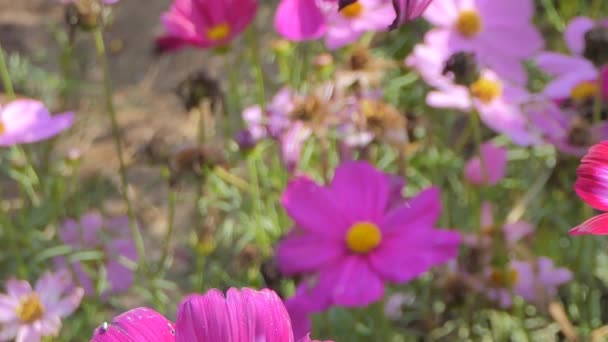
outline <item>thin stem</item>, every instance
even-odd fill
[[[8,68],[5,57],[5,52],[0,44],[0,76],[2,79],[2,83],[5,91],[9,99],[10,100],[14,100],[16,97],[12,81],[11,80]]]
[[[473,110],[471,114],[471,126],[474,139],[476,152],[479,158],[482,174],[482,180],[484,184],[489,181],[488,174],[487,166],[485,163],[483,155],[481,149],[482,142],[481,129],[481,124],[479,115],[477,111]]]
[[[251,25],[247,32],[247,39],[249,46],[250,50],[250,54],[254,68],[257,86],[257,100],[259,105],[263,107],[265,106],[265,84],[264,80],[263,67],[261,63],[260,53],[257,41],[255,32],[254,25]]]
[[[595,92],[593,112],[593,121],[594,123],[598,123],[602,121],[602,117],[603,101],[602,96],[603,76],[601,70],[598,74],[597,81],[597,91]]]
[[[175,208],[177,197],[177,191],[173,187],[169,186],[168,201],[167,226],[167,230],[164,241],[164,245],[162,251],[161,257],[158,264],[158,271],[163,273],[166,261],[169,254],[174,233],[174,228]]]
[[[145,267],[145,250],[144,241],[136,222],[136,217],[134,209],[128,193],[129,184],[128,184],[126,168],[123,151],[118,122],[112,96],[112,87],[110,78],[105,46],[103,35],[102,28],[97,28],[94,32],[94,36],[95,44],[98,55],[100,66],[102,67],[104,82],[104,91],[106,110],[110,118],[112,131],[112,135],[119,162],[119,170],[121,185],[121,191],[125,202],[127,206],[127,213],[129,220],[129,224],[136,248],[140,265]]]

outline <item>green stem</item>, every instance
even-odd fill
[[[597,91],[595,92],[593,112],[593,121],[594,123],[598,123],[602,121],[602,112],[603,106],[602,91],[603,81],[602,72],[598,72],[597,85]]]
[[[0,44],[0,76],[2,79],[2,83],[5,91],[8,96],[9,100],[14,100],[16,97],[12,81],[11,80],[8,68],[5,57],[5,52]]]
[[[158,264],[157,268],[159,272],[163,272],[166,266],[165,264],[169,254],[174,233],[174,228],[175,208],[177,197],[177,191],[171,186],[169,187],[168,202],[167,225],[167,229],[166,234],[164,240],[164,245],[162,251],[161,257]]]
[[[254,25],[251,25],[247,32],[247,40],[249,45],[252,62],[256,79],[257,87],[257,100],[259,105],[263,107],[265,106],[265,84],[264,80],[263,67],[261,63],[260,53],[258,45],[256,38],[256,34],[255,30]]]
[[[112,135],[119,162],[119,170],[121,185],[121,191],[125,202],[127,206],[127,213],[129,220],[131,233],[133,237],[137,252],[139,261],[139,266],[143,266],[143,269],[146,270],[146,262],[144,241],[136,222],[136,217],[134,209],[128,193],[129,184],[127,179],[126,164],[125,164],[122,144],[118,122],[112,96],[112,89],[106,52],[103,36],[102,28],[97,28],[94,32],[95,45],[98,55],[100,65],[102,69],[104,81],[104,93],[106,110],[110,118],[112,131]]]

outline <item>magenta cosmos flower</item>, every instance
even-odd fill
[[[450,75],[444,75],[443,71],[446,62],[450,57],[445,45],[416,45],[413,53],[406,60],[406,64],[410,67],[415,68],[429,85],[433,86],[435,90],[429,93],[426,100],[428,105],[437,108],[448,108],[455,109],[465,112],[477,111],[482,121],[490,128],[499,133],[507,135],[518,145],[528,145],[538,143],[537,134],[530,130],[528,119],[522,111],[520,105],[530,100],[531,95],[522,87],[513,84],[502,79],[494,72],[488,69],[482,69],[479,78],[468,87],[456,84]]]
[[[486,142],[480,148],[480,152],[481,156],[476,156],[469,160],[465,166],[465,178],[471,183],[477,185],[496,185],[505,175],[505,171],[507,163],[507,149],[497,146],[491,142]]]
[[[0,341],[14,340],[18,342],[39,342],[43,336],[57,336],[61,328],[61,319],[72,314],[80,304],[84,291],[80,288],[74,288],[69,274],[66,270],[55,273],[47,272],[42,275],[33,290],[28,281],[13,279],[8,280],[6,284],[7,294],[0,294]]]
[[[157,45],[161,51],[172,51],[188,45],[203,48],[212,48],[226,45],[245,29],[253,20],[257,12],[258,0],[225,0],[221,1],[211,0],[175,0],[168,12],[164,13],[161,19],[167,34],[157,39]]]
[[[327,28],[326,13],[333,8],[337,10],[335,6],[338,0],[281,0],[275,15],[275,29],[280,35],[289,40],[296,41],[313,40],[321,38],[325,33]]]
[[[130,234],[128,217],[120,217],[104,220],[99,213],[93,212],[85,215],[78,221],[71,219],[65,221],[60,231],[61,238],[64,243],[71,246],[75,251],[96,250],[104,254],[104,259],[97,264],[89,264],[77,261],[69,264],[64,257],[58,257],[54,260],[58,268],[64,268],[73,270],[75,278],[79,285],[83,287],[87,296],[93,296],[97,294],[93,275],[97,275],[101,266],[105,268],[109,288],[102,290],[102,298],[108,295],[123,292],[129,289],[133,281],[133,272],[119,260],[124,259],[135,263],[137,259],[136,248]]]
[[[580,165],[577,171],[577,179],[574,186],[575,190],[579,197],[592,207],[601,211],[608,212],[608,140],[592,146],[587,155],[584,156]],[[608,213],[603,213],[584,222],[570,231],[571,235],[580,235],[584,234],[603,235],[608,234]]]
[[[0,146],[9,146],[19,144],[33,143],[45,140],[55,136],[73,125],[73,113],[69,112],[52,116],[44,104],[35,100],[23,99],[13,101],[0,108]]]
[[[434,225],[440,213],[441,202],[438,188],[432,188],[392,209],[387,208],[391,197],[391,178],[365,162],[345,162],[338,167],[329,186],[321,186],[306,177],[299,177],[291,182],[283,195],[282,203],[297,227],[278,245],[276,256],[279,268],[286,275],[306,274],[314,280],[309,283],[310,290],[319,294],[317,300],[350,307],[367,305],[380,299],[383,295],[385,281],[401,283],[414,279],[434,266],[452,259],[457,255],[461,236],[456,232],[434,229]]]
[[[273,291],[267,289],[260,291],[245,289],[240,290],[230,289],[225,298],[222,292],[213,289],[202,295],[191,295],[185,298],[179,307],[177,315],[177,324],[173,323],[151,309],[143,308],[135,309],[118,316],[110,323],[105,323],[95,330],[91,342],[157,341],[162,342],[198,342],[219,341],[242,342],[260,341],[271,342],[293,342],[294,338],[289,317],[281,300]],[[307,336],[299,342],[311,342],[310,338]]]
[[[527,79],[526,72],[522,64],[522,60],[530,57],[544,46],[541,35],[531,22],[533,16],[534,4],[532,0],[488,1],[483,0],[443,0],[432,2],[423,14],[424,18],[437,27],[425,35],[425,41],[433,45],[438,44],[445,45],[450,53],[461,52],[474,52],[482,64],[497,72],[502,78],[524,84]]]

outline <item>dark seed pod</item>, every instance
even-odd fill
[[[583,55],[589,60],[594,63],[598,68],[608,63],[608,27],[602,26],[598,26],[588,31],[585,35],[585,47]]]
[[[442,74],[445,75],[450,74],[454,76],[454,83],[465,86],[469,86],[479,79],[479,69],[477,63],[475,54],[467,52],[459,52],[450,56],[450,57],[446,62]]]
[[[190,75],[179,84],[176,91],[187,111],[189,111],[201,105],[204,100],[209,100],[211,104],[211,110],[214,112],[224,104],[224,95],[221,89],[219,82],[210,76],[204,71],[199,71]]]

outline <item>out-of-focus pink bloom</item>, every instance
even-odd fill
[[[321,38],[325,34],[327,27],[326,12],[335,7],[336,0],[281,0],[275,15],[275,28],[280,35],[289,40],[296,41],[313,40]]]
[[[121,217],[104,220],[100,214],[93,212],[85,215],[78,221],[71,219],[65,221],[60,231],[61,238],[64,243],[71,246],[76,250],[98,250],[105,254],[103,265],[106,270],[107,280],[109,287],[102,292],[102,297],[123,292],[129,289],[133,281],[133,272],[119,260],[123,258],[136,262],[137,258],[136,248],[130,234],[128,217]],[[79,285],[83,287],[87,296],[92,296],[96,295],[95,287],[91,275],[97,273],[97,267],[88,270],[82,262],[75,262],[68,264],[65,258],[58,257],[54,259],[58,268],[72,269]]]
[[[61,319],[72,314],[80,304],[84,291],[80,288],[73,288],[70,274],[66,271],[61,271],[56,273],[46,272],[38,279],[34,290],[27,281],[14,279],[7,280],[6,287],[7,294],[0,294],[0,340],[5,341],[14,340],[18,342],[39,342],[43,336],[57,336],[61,328]]]
[[[437,27],[426,34],[425,39],[426,44],[447,46],[449,54],[460,52],[471,52],[476,55],[482,66],[487,67],[495,71],[504,79],[524,85],[527,79],[526,72],[522,63],[523,59],[530,57],[544,46],[542,37],[531,21],[533,16],[534,4],[532,0],[490,1],[478,0],[463,1],[456,0],[433,1],[423,14],[424,18]]]
[[[175,325],[160,314],[149,308],[142,307],[133,309],[113,318],[111,322],[107,322],[96,329],[90,342],[116,342],[139,341],[170,342],[175,342]]]
[[[431,45],[419,45],[415,47],[413,54],[408,57],[406,61],[407,65],[416,69],[430,86],[437,88],[427,95],[427,105],[438,108],[450,108],[468,112],[475,110],[479,113],[481,120],[490,128],[499,133],[507,135],[518,145],[528,145],[538,143],[538,137],[529,129],[528,120],[520,108],[521,104],[529,101],[531,95],[522,87],[514,85],[501,79],[496,73],[487,69],[481,71],[479,79],[469,86],[458,85],[447,75],[443,75],[445,63],[449,57],[444,46],[435,44]]]
[[[517,274],[517,282],[515,282],[513,289],[516,294],[522,297],[527,301],[533,303],[545,303],[557,294],[557,288],[561,285],[568,282],[572,279],[572,273],[568,270],[564,268],[559,268],[555,266],[552,260],[546,257],[539,257],[535,263],[524,261],[512,261],[511,266]]]
[[[584,156],[577,171],[577,179],[574,187],[576,192],[580,198],[592,207],[603,212],[608,212],[608,140],[592,146],[587,155]],[[584,234],[603,235],[608,234],[608,213],[603,213],[584,222],[570,231],[571,235],[580,235]]]
[[[507,149],[495,145],[491,142],[486,142],[480,148],[481,157],[477,155],[467,162],[465,169],[465,178],[471,183],[477,185],[496,185],[505,175],[505,171],[507,163]]]
[[[307,285],[316,298],[328,297],[330,303],[349,307],[364,306],[380,299],[384,292],[384,282],[403,283],[416,278],[434,266],[447,262],[457,255],[461,236],[456,232],[434,229],[434,225],[439,215],[441,203],[438,188],[430,188],[393,209],[387,209],[391,194],[390,177],[365,162],[344,162],[338,167],[330,184],[324,188],[305,177],[299,177],[291,181],[282,198],[282,203],[287,212],[294,221],[297,228],[279,243],[276,256],[279,269],[286,275],[309,274],[315,281]]]
[[[393,29],[418,17],[421,16],[433,0],[392,0],[393,5],[396,16],[396,18],[389,28]]]
[[[43,103],[35,100],[25,99],[22,99],[13,101],[0,108],[0,146],[8,146],[20,144],[34,143],[48,139],[62,132],[72,126],[74,114],[71,112],[64,113],[52,116]]]
[[[244,30],[253,20],[257,12],[258,0],[225,0],[221,1],[205,0],[174,0],[170,10],[162,15],[162,22],[167,34],[157,39],[157,45],[160,51],[172,51],[188,45],[203,48],[211,48],[226,45]]]
[[[283,161],[288,170],[291,172],[295,171],[299,163],[302,149],[305,143],[312,134],[312,130],[306,126],[301,122],[295,121],[289,128],[280,138],[279,142],[281,146],[281,153]]]
[[[327,16],[327,25],[326,44],[329,49],[336,49],[342,47],[355,41],[365,32],[378,31],[385,31],[394,20],[395,16],[394,10],[391,4],[385,0],[358,0],[343,6],[339,11],[331,10]]]
[[[263,139],[267,136],[267,128],[265,123],[265,119],[263,109],[259,105],[255,105],[247,108],[243,110],[242,116],[245,123],[246,127],[250,134],[252,139],[257,142]]]
[[[239,290],[231,288],[225,298],[222,292],[214,289],[203,295],[190,295],[183,300],[179,307],[177,315],[177,321],[175,325],[153,310],[141,308],[130,311],[115,318],[112,324],[104,324],[95,331],[92,342],[142,341],[179,342],[195,342],[220,341],[243,342],[259,341],[274,342],[293,342],[294,338],[289,316],[280,298],[272,291],[267,289],[260,291],[245,289]],[[299,342],[309,342],[310,338],[306,335]]]
[[[101,2],[107,5],[110,5],[118,3],[121,0],[101,0]],[[80,0],[61,0],[61,3],[66,4],[71,3],[75,3],[79,1]]]

